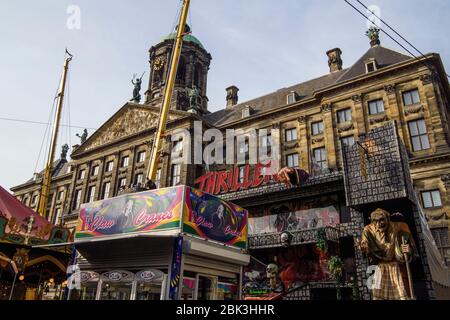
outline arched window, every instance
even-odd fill
[[[184,83],[185,79],[186,71],[186,65],[185,61],[183,57],[181,57],[180,60],[178,67],[176,79],[177,84],[178,83]]]
[[[202,84],[202,66],[200,64],[196,64],[195,66],[194,73],[194,84],[197,88],[201,88]]]

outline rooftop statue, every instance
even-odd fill
[[[134,86],[133,92],[133,96],[131,100],[129,100],[138,103],[141,101],[141,97],[140,92],[141,91],[142,79],[145,73],[145,71],[140,78],[137,78],[135,73],[133,76],[133,80],[132,78],[131,82]]]
[[[87,129],[84,129],[83,133],[81,135],[77,134],[75,135],[80,138],[80,143],[82,144],[86,141],[88,136],[88,132]]]

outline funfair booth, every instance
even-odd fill
[[[247,211],[240,207],[186,185],[131,194],[83,205],[80,210],[79,218],[74,245],[77,251],[73,272],[69,280],[72,284],[68,299],[99,300],[232,300],[241,298],[242,276],[242,268],[249,263],[250,258],[247,252]]]

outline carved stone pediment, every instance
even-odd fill
[[[312,144],[315,144],[320,143],[324,141],[324,136],[320,136],[322,137],[313,138],[312,140]]]
[[[370,124],[373,125],[375,124],[384,122],[389,120],[388,116],[384,114],[383,115],[371,117],[370,120]]]
[[[339,124],[338,127],[338,132],[340,133],[352,130],[354,129],[354,125],[353,122],[344,122],[346,123]]]
[[[77,153],[82,152],[89,151],[105,145],[139,133],[157,127],[159,116],[158,112],[149,108],[129,105],[125,105],[120,111],[109,120],[86,141],[77,151]],[[169,114],[168,121],[174,120],[180,117],[179,115]]]
[[[406,107],[404,113],[407,116],[411,114],[415,114],[417,113],[424,112],[424,107],[421,105],[418,105],[414,106]]]

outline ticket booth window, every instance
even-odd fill
[[[112,271],[104,273],[101,277],[102,283],[100,296],[100,300],[130,300],[133,288],[134,274],[130,272],[124,271]]]

